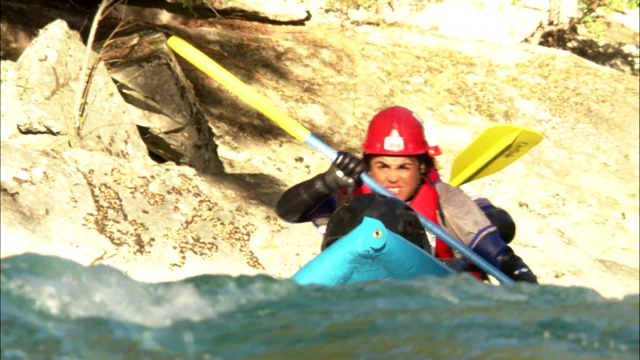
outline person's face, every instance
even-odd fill
[[[413,195],[420,183],[422,175],[426,170],[424,165],[421,165],[417,158],[413,157],[393,156],[375,156],[371,159],[369,173],[373,179],[403,201],[407,200]]]

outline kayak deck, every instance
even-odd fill
[[[405,280],[427,275],[436,276],[446,276],[456,273],[448,267],[422,249],[389,230],[377,219],[365,216],[360,224],[350,232],[327,248],[299,270],[292,276],[293,280],[303,285],[314,284],[330,286],[383,279],[394,279]]]

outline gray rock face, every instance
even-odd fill
[[[17,61],[11,79],[13,86],[7,86],[3,97],[12,108],[6,114],[22,133],[61,135],[78,139],[79,145],[83,148],[125,158],[143,158],[147,156],[147,151],[138,134],[130,108],[119,95],[116,87],[103,65],[98,65],[93,74],[89,90],[83,97],[85,104],[84,115],[76,122],[74,115],[80,109],[74,109],[76,96],[80,87],[80,76],[85,52],[85,48],[77,32],[70,30],[65,22],[60,20],[47,25],[34,40]],[[96,58],[94,53],[90,63]]]
[[[152,162],[135,124],[145,115],[142,110],[127,104],[122,98],[102,62],[93,73],[83,122],[76,127],[72,120],[75,91],[85,49],[77,33],[70,30],[63,21],[57,21],[45,27],[15,65],[3,62],[2,85],[2,256],[29,251],[67,257],[84,264],[100,262],[111,264],[130,273],[134,277],[150,281],[195,274],[206,267],[210,271],[229,271],[231,263],[235,266],[234,273],[253,273],[264,268],[248,246],[257,221],[235,223],[236,218],[226,207],[235,200],[225,201],[222,207],[211,199],[217,196],[199,188],[194,180],[199,178],[193,167],[162,167]],[[215,146],[208,146],[209,155],[196,152],[192,166],[206,173],[221,172],[222,166],[215,153]],[[198,133],[181,135],[185,144],[213,144],[207,121],[202,119],[200,126],[208,137],[203,140]],[[191,95],[189,109],[198,109],[191,90],[183,85],[179,94]],[[75,131],[81,148],[69,148],[69,133]],[[192,118],[177,109],[169,115],[180,116],[187,128]],[[188,264],[201,264],[194,267],[184,266],[191,256],[197,257]],[[178,143],[176,149],[189,148]]]
[[[103,48],[101,44],[95,45],[101,48],[101,56],[108,65],[112,77],[126,101],[140,109],[135,121],[141,132],[142,138],[150,152],[166,161],[171,161],[177,164],[188,165],[203,173],[213,174],[225,172],[216,152],[216,145],[213,139],[214,135],[201,108],[190,84],[184,75],[167,43],[167,38],[162,32],[143,30],[124,36],[120,36],[112,40]]]
[[[297,0],[277,0],[273,1],[249,0],[237,0],[233,1],[217,0],[207,0],[203,2],[211,8],[229,11],[241,11],[265,19],[282,22],[292,22],[305,20],[308,16],[306,6]]]
[[[69,258],[84,264],[104,263],[120,268],[135,278],[148,281],[159,281],[210,272],[241,274],[253,274],[266,270],[251,249],[251,241],[261,237],[255,234],[264,221],[255,215],[255,207],[251,212],[242,210],[232,191],[224,188],[229,179],[208,180],[201,177],[190,167],[161,166],[142,161],[132,161],[79,149],[72,149],[60,154],[49,152],[38,152],[2,142],[2,256],[25,252],[36,252]]]
[[[511,213],[519,227],[513,246],[545,284],[589,286],[610,297],[638,292],[638,144],[639,92],[637,78],[594,64],[565,52],[532,46],[455,40],[406,27],[321,25],[302,28],[219,20],[196,27],[181,18],[179,22],[164,19],[164,31],[187,39],[336,149],[360,148],[370,117],[383,107],[399,104],[436,121],[442,155],[439,159],[445,180],[456,155],[488,126],[507,122],[543,132],[543,142],[501,173],[471,183],[465,190],[482,194]],[[178,112],[164,108],[166,96],[150,91],[155,86],[169,93],[159,82],[128,82],[129,100],[139,108],[125,103],[108,77],[93,84],[90,90],[112,94],[104,100],[93,100],[83,131],[107,125],[99,137],[82,133],[92,139],[75,148],[68,147],[69,111],[51,105],[72,103],[74,86],[56,88],[56,84],[73,83],[71,75],[73,55],[60,65],[69,75],[39,64],[37,56],[27,56],[20,65],[2,62],[2,218],[2,256],[28,251],[59,255],[84,263],[110,264],[143,281],[162,281],[205,273],[246,274],[266,273],[278,277],[289,277],[319,251],[320,238],[311,224],[286,224],[274,214],[273,205],[285,188],[328,168],[329,161],[296,140],[184,61],[177,59],[186,78],[191,82],[201,110],[213,132],[224,173],[207,174],[170,162],[160,164],[150,161],[134,124],[171,130]],[[74,36],[64,30],[47,42],[33,42],[30,54],[49,54],[48,48]],[[113,76],[121,85],[131,70]],[[24,87],[41,80],[41,88]],[[55,46],[56,52],[76,46]],[[81,46],[70,54],[84,53]]]

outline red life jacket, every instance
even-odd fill
[[[423,178],[423,183],[409,204],[414,210],[437,225],[438,223],[437,211],[438,207],[438,194],[433,184],[440,179],[436,170],[431,169],[427,177]],[[453,252],[449,245],[448,245],[440,239],[436,238],[435,256],[439,258],[447,259],[455,257],[454,256]],[[367,194],[372,192],[372,189],[366,185],[362,185],[362,186],[353,190],[353,195]]]

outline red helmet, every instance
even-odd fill
[[[370,123],[365,141],[363,145],[363,149],[365,154],[388,155],[420,155],[429,152],[429,147],[425,139],[424,132],[421,121],[415,113],[403,107],[395,106],[383,110],[374,116]]]

